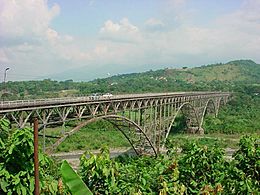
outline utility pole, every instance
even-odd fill
[[[35,185],[34,194],[37,195],[39,195],[39,165],[38,148],[38,120],[36,117],[34,120],[34,169]]]

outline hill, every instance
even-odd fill
[[[6,85],[0,84],[0,91],[4,92],[6,87],[8,93],[4,94],[5,99],[44,98],[45,97],[59,97],[75,95],[83,95],[94,93],[134,93],[155,92],[178,91],[193,91],[197,90],[224,91],[240,91],[241,85],[246,86],[242,89],[249,89],[254,92],[259,92],[260,80],[260,65],[250,60],[238,60],[236,61],[232,61],[225,64],[219,64],[205,65],[200,67],[190,68],[184,67],[180,69],[175,69],[167,68],[153,71],[153,70],[141,73],[123,74],[101,79],[97,79],[89,82],[73,82],[73,80],[61,81],[60,82],[47,79],[40,81],[17,81],[15,82],[9,81]]]
[[[167,68],[154,71],[150,71],[141,73],[136,73],[123,75],[115,76],[105,79],[106,80],[111,80],[115,81],[117,80],[121,80],[134,77],[149,77],[156,80],[172,80],[179,81],[177,80],[184,81],[190,83],[201,82],[201,81],[205,82],[209,82],[214,80],[221,81],[241,81],[258,82],[260,79],[260,64],[257,64],[251,60],[239,60],[235,61],[232,61],[225,64],[219,63],[221,64],[204,65],[200,67],[190,68],[184,67],[181,69],[173,69]]]
[[[216,64],[192,68],[183,67],[182,69],[173,69],[167,68],[154,71],[151,70],[146,72],[140,73],[136,73],[113,76],[105,79],[98,79],[91,82],[97,86],[97,91],[102,93],[102,89],[105,85],[109,91],[122,92],[129,92],[156,91],[164,91],[197,90],[228,90],[227,85],[230,87],[236,83],[249,84],[260,84],[260,64],[257,64],[251,60],[239,60],[235,61],[232,61],[225,64]]]

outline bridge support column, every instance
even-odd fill
[[[45,154],[46,148],[46,124],[44,124],[43,127],[43,151]]]
[[[156,146],[157,154],[160,154],[160,149],[161,139],[162,123],[162,104],[160,103],[158,107],[159,111],[159,115],[158,119],[159,117],[158,122],[159,122],[156,130],[158,132],[157,135],[157,142]]]
[[[62,124],[61,134],[65,134],[65,121],[63,121]]]

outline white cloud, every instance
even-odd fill
[[[105,22],[104,27],[101,28],[100,33],[114,33],[119,31],[120,29],[120,24],[113,23],[111,20],[109,20]]]
[[[59,5],[55,4],[49,8],[46,0],[22,0],[24,1],[16,0],[1,0],[0,25],[0,46],[2,50],[0,57],[0,62],[5,63],[9,58],[9,62],[15,65],[14,69],[18,72],[25,70],[31,66],[38,67],[34,69],[42,72],[46,72],[50,70],[55,71],[60,70],[60,66],[64,66],[66,69],[66,63],[53,66],[55,61],[63,61],[81,60],[83,56],[87,56],[86,54],[82,55],[83,52],[79,50],[78,46],[73,43],[74,39],[71,35],[62,35],[50,27],[50,23],[54,17],[58,15],[60,11]],[[47,60],[50,65],[45,65]],[[33,63],[29,61],[36,61]]]
[[[114,23],[110,20],[106,21],[104,25],[105,26],[101,28],[100,33],[134,33],[138,32],[138,28],[130,23],[128,19],[127,18],[123,18],[119,23]]]
[[[120,20],[119,23],[114,23],[113,21],[109,20],[106,21],[104,25],[100,30],[100,35],[102,39],[121,42],[133,42],[138,41],[139,38],[140,40],[140,36],[138,27],[130,23],[128,19],[126,18],[124,18]]]
[[[59,14],[60,8],[56,3],[49,9],[47,5],[46,1],[40,0],[25,0],[21,1],[17,0],[3,0],[1,3],[2,9],[0,13],[0,35],[5,38],[22,37],[39,36],[43,36],[47,30],[50,22],[52,18]]]

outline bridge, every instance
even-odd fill
[[[217,115],[221,106],[226,104],[230,95],[228,92],[178,92],[174,93],[157,93],[135,94],[107,96],[99,96],[93,97],[89,96],[81,97],[57,98],[32,100],[6,101],[0,103],[0,118],[6,118],[10,120],[13,125],[22,128],[32,122],[36,116],[43,132],[44,148],[45,151],[45,139],[46,137],[45,130],[48,125],[59,124],[64,128],[67,121],[75,120],[80,121],[79,125],[73,129],[59,137],[52,147],[47,148],[47,152],[51,152],[62,142],[68,137],[78,131],[83,127],[92,122],[99,120],[105,120],[109,122],[125,136],[137,154],[149,153],[156,155],[164,145],[177,116],[181,113],[185,116],[189,133],[205,133],[202,127],[205,114],[211,114]]]

